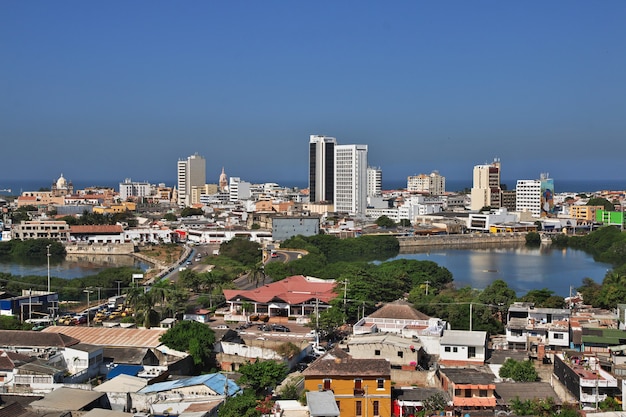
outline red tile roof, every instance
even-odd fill
[[[311,300],[319,299],[321,301],[327,303],[338,295],[335,291],[336,282],[333,280],[325,280],[299,275],[285,278],[283,280],[250,290],[223,290],[226,300],[232,300],[238,298],[242,298],[256,302],[267,303],[273,300],[282,301],[292,305],[299,304]]]

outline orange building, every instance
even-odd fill
[[[447,392],[452,399],[454,407],[464,410],[475,410],[494,409],[496,405],[494,374],[475,369],[453,368],[445,368],[440,370],[440,380],[442,385],[442,389]]]
[[[391,365],[386,359],[356,359],[336,347],[311,364],[303,373],[305,380],[304,385],[305,391],[332,391],[339,409],[341,416],[374,417],[391,417]]]
[[[572,218],[579,220],[590,221],[595,221],[596,215],[597,210],[601,210],[605,208],[602,206],[589,206],[583,205],[581,206],[577,205],[573,205],[569,207],[569,212]]]

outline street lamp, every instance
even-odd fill
[[[49,244],[46,246],[47,250],[47,290],[49,294],[51,290],[50,279],[50,258],[51,254],[50,253],[50,249],[51,245]]]

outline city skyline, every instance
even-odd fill
[[[0,19],[1,53],[5,59],[0,78],[0,135],[3,144],[2,179],[51,180],[63,172],[67,178],[156,180],[175,179],[174,161],[196,153],[206,157],[207,182],[216,182],[223,166],[227,174],[251,181],[307,183],[308,141],[310,135],[329,135],[341,143],[368,144],[368,164],[382,168],[384,182],[399,182],[410,176],[437,170],[449,180],[471,180],[473,166],[501,158],[503,179],[533,179],[548,171],[553,179],[619,180],[626,147],[625,134],[626,85],[622,81],[626,66],[622,43],[626,36],[626,6],[620,1],[596,3],[555,1],[548,4],[398,2],[391,5],[365,2],[298,4],[242,2],[237,4],[191,1],[181,5],[160,1],[89,3],[66,1],[51,3],[4,2]]]

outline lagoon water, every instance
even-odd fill
[[[510,288],[514,289],[518,296],[522,296],[530,290],[547,288],[557,295],[565,297],[569,296],[571,286],[573,291],[582,284],[583,278],[588,277],[601,284],[606,273],[613,266],[594,261],[592,256],[582,251],[570,249],[564,249],[543,245],[538,248],[529,248],[523,245],[504,247],[495,247],[475,249],[457,249],[441,248],[397,255],[396,259],[430,260],[448,269],[453,275],[455,287],[460,288],[467,286],[478,289],[483,289],[499,278],[504,280]]]
[[[149,265],[131,256],[125,255],[113,255],[115,256],[103,255],[92,256],[84,255],[67,255],[65,260],[58,262],[52,261],[50,265],[50,273],[51,277],[55,277],[69,279],[94,275],[105,269],[115,267],[133,267],[144,270],[148,269]],[[18,276],[28,276],[32,275],[41,276],[47,276],[47,264],[45,260],[34,263],[22,263],[0,262],[0,272],[3,272]]]

